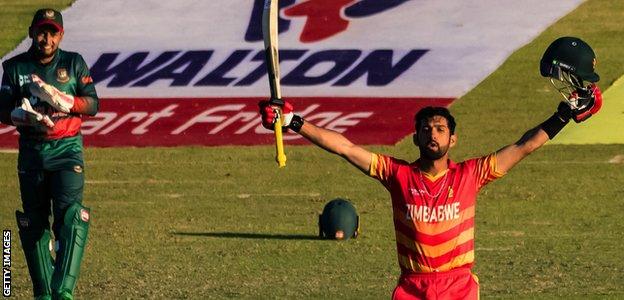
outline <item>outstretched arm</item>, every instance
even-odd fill
[[[548,134],[544,131],[540,125],[528,131],[514,144],[508,145],[497,151],[496,155],[497,165],[496,171],[503,173],[505,173],[509,170],[524,158],[539,148],[549,140]]]
[[[306,122],[301,117],[293,115],[293,107],[289,102],[285,101],[282,111],[283,124],[285,128],[297,132],[311,142],[329,152],[340,155],[363,172],[368,173],[370,166],[372,153],[361,147],[354,144],[341,134],[335,131],[322,128]],[[261,101],[259,105],[262,118],[262,123],[265,128],[273,130],[276,116],[274,107],[270,105],[269,101]]]
[[[588,97],[587,104],[580,108],[578,107],[572,108],[565,102],[560,103],[555,114],[538,126],[528,131],[515,143],[504,147],[497,151],[497,171],[505,173],[531,153],[539,148],[556,135],[571,119],[578,123],[585,121],[594,114],[598,112],[602,104],[602,97],[600,89],[595,85],[591,84],[589,88],[591,92]],[[578,97],[578,95],[574,94],[570,97]]]
[[[371,162],[371,152],[361,147],[354,144],[341,134],[335,131],[330,130],[315,126],[312,123],[304,123],[299,132],[300,134],[311,142],[332,153],[340,155],[362,171],[368,174]]]

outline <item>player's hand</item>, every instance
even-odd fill
[[[259,107],[259,111],[261,115],[262,119],[262,126],[273,131],[274,125],[277,120],[277,111],[280,107],[272,104],[267,100],[263,100],[258,103]],[[287,129],[294,115],[293,112],[293,107],[291,103],[284,101],[284,105],[281,107],[282,113],[282,128]]]
[[[40,126],[42,125],[50,128],[54,127],[54,124],[49,117],[38,112],[33,109],[28,99],[24,98],[23,97],[21,106],[14,109],[11,113],[11,120],[15,126]]]
[[[32,82],[31,82],[29,87],[31,94],[48,103],[55,109],[60,112],[69,113],[74,104],[74,96],[65,93],[60,91],[55,87],[46,83],[42,80],[36,75],[32,73],[31,78]]]
[[[565,120],[573,119],[577,123],[583,122],[599,111],[602,105],[602,95],[600,90],[597,85],[591,84],[585,89],[580,89],[570,94],[567,101],[561,102],[558,107],[557,112],[560,117]]]

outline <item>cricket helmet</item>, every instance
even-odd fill
[[[319,215],[319,235],[321,238],[342,240],[346,240],[352,237],[355,238],[359,235],[359,217],[354,206],[347,200],[338,198],[337,198],[326,204],[321,215]]]
[[[583,90],[587,87],[582,83],[585,81],[593,83],[599,81],[600,77],[595,71],[596,59],[595,53],[589,45],[581,39],[574,37],[561,37],[552,42],[546,50],[540,62],[540,72],[542,76],[550,78],[551,82],[565,97],[575,90]]]

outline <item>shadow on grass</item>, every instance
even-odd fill
[[[272,234],[250,233],[228,232],[173,232],[174,235],[187,236],[211,237],[224,238],[234,238],[257,239],[268,239],[291,240],[321,240],[321,238],[317,236],[313,235],[301,235],[295,234],[291,235],[283,234]]]

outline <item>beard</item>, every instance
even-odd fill
[[[445,147],[441,147],[438,143],[434,142],[430,142],[424,145],[419,144],[419,148],[421,157],[422,157],[429,160],[437,160],[445,156],[447,153],[449,149],[449,144]],[[433,143],[436,147],[437,145],[437,149],[432,149],[432,148],[428,146]]]
[[[48,49],[46,49],[40,46],[37,46],[36,48],[38,57],[43,59],[52,57],[55,55],[57,47],[52,47]]]

